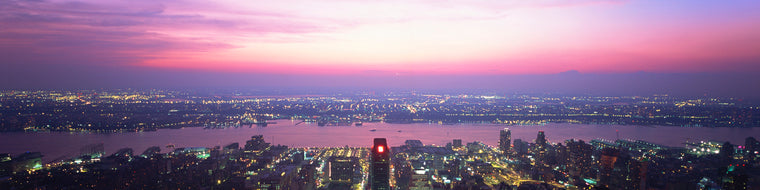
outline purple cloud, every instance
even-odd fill
[[[135,64],[166,52],[203,52],[237,47],[228,42],[201,35],[174,35],[178,32],[189,31],[196,33],[206,31],[219,31],[257,35],[266,35],[270,33],[302,33],[323,30],[320,26],[305,22],[300,22],[285,15],[265,12],[246,12],[247,18],[214,18],[195,13],[169,13],[167,6],[157,2],[136,2],[127,6],[109,2],[63,2],[10,0],[0,2],[0,50],[3,54],[4,59],[1,64],[17,63],[32,64]]]

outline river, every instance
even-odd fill
[[[295,125],[301,121],[287,120],[277,120],[275,124],[271,124],[266,127],[249,126],[218,129],[205,129],[201,127],[190,127],[179,129],[163,129],[147,132],[119,133],[79,133],[57,132],[18,132],[0,133],[0,153],[9,153],[17,155],[27,151],[40,152],[44,155],[43,161],[48,162],[57,158],[75,156],[79,154],[82,147],[96,143],[103,143],[107,156],[119,149],[127,147],[133,148],[135,154],[139,154],[151,146],[160,146],[163,152],[169,151],[165,146],[171,143],[177,147],[206,147],[223,146],[237,141],[242,146],[253,135],[263,134],[267,142],[295,147],[370,147],[373,139],[378,137],[387,138],[390,145],[395,146],[403,144],[405,140],[412,139],[420,140],[425,144],[444,145],[454,139],[461,139],[465,142],[479,141],[494,146],[498,143],[499,131],[508,127],[512,133],[512,140],[521,139],[525,141],[534,141],[539,130],[543,130],[550,142],[561,143],[568,139],[579,139],[587,141],[598,138],[614,140],[618,135],[622,139],[638,139],[668,146],[683,147],[684,142],[698,142],[704,140],[730,141],[734,144],[744,145],[744,139],[753,134],[756,139],[760,133],[760,128],[696,128],[656,126],[602,125],[552,123],[544,125],[526,126],[509,126],[493,124],[465,124],[447,125],[422,123],[402,124],[378,123],[365,123],[361,126],[332,126],[320,127],[315,123],[303,123]]]

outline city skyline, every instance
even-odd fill
[[[4,15],[0,15],[0,50],[3,54],[0,88],[209,87],[310,87],[453,88],[489,88],[510,90],[642,95],[660,93],[696,96],[706,94],[712,95],[757,98],[760,90],[750,87],[760,82],[758,58],[759,13],[753,12],[760,4],[753,1],[714,2],[710,1],[491,1],[469,2],[404,1],[370,2],[335,1],[311,2],[302,1],[254,2],[221,1],[212,3],[191,1],[137,2],[89,1],[14,1],[2,1]]]
[[[658,0],[397,0],[375,1],[353,0],[226,0],[210,1],[188,0],[0,0],[0,189],[314,189],[325,190],[540,189],[573,190],[612,189],[631,190],[656,189],[759,189],[760,183],[760,47],[760,1]]]
[[[555,143],[546,141],[544,131],[539,131],[535,141],[515,139],[514,149],[504,150],[476,141],[463,144],[461,139],[453,139],[444,146],[423,144],[421,140],[409,139],[399,146],[388,147],[384,138],[374,138],[373,147],[290,147],[265,141],[263,135],[254,135],[241,147],[239,142],[232,142],[224,146],[206,147],[183,147],[165,146],[170,151],[162,151],[161,146],[150,146],[140,155],[131,148],[122,148],[113,153],[106,152],[103,143],[85,145],[78,156],[48,163],[43,162],[41,152],[26,152],[19,155],[0,154],[0,174],[13,176],[0,181],[0,187],[8,188],[35,187],[133,187],[154,188],[211,187],[249,189],[428,189],[434,187],[441,189],[515,189],[542,187],[547,189],[753,189],[759,184],[755,167],[760,157],[757,150],[760,144],[754,137],[747,137],[743,145],[717,141],[686,142],[686,148],[670,147],[646,141],[621,139],[616,140],[596,139],[589,141],[569,139]]]

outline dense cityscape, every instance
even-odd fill
[[[663,95],[641,96],[600,96],[526,95],[488,92],[478,93],[429,93],[410,91],[390,91],[378,93],[373,91],[323,95],[262,95],[255,92],[238,91],[150,90],[118,89],[112,90],[39,91],[9,90],[0,91],[0,131],[79,131],[100,132],[147,131],[166,128],[196,127],[201,126],[213,128],[246,125],[246,124],[267,125],[267,120],[280,119],[291,119],[317,123],[321,126],[352,125],[367,122],[408,123],[414,122],[447,124],[462,123],[491,123],[509,125],[538,125],[548,123],[647,125],[696,127],[760,127],[760,106],[738,98],[714,98],[708,97],[694,98]]]
[[[743,145],[712,141],[689,144],[685,147],[669,147],[638,140],[612,140],[598,139],[587,142],[571,139],[561,142],[548,142],[544,131],[538,131],[535,139],[511,139],[511,131],[506,128],[494,134],[500,137],[499,145],[494,147],[478,142],[464,142],[460,139],[454,139],[444,146],[425,145],[419,140],[408,140],[400,147],[388,147],[385,138],[375,138],[373,147],[292,148],[280,145],[271,145],[260,135],[255,135],[242,146],[237,142],[221,147],[150,147],[141,153],[127,147],[110,154],[103,152],[103,144],[93,144],[81,148],[79,156],[63,161],[43,164],[40,152],[29,152],[14,156],[7,154],[0,155],[0,188],[7,189],[669,189],[760,189],[760,143],[753,137],[748,137]]]
[[[548,123],[639,125],[665,125],[685,127],[757,127],[760,109],[739,99],[723,98],[681,98],[664,95],[619,97],[588,96],[464,94],[405,92],[365,92],[331,95],[258,95],[252,92],[210,92],[126,89],[122,90],[39,91],[3,91],[0,97],[3,131],[49,132],[124,132],[151,131],[164,128],[199,127],[214,129],[245,126],[265,127],[275,119],[289,119],[296,123],[316,123],[315,127],[359,126],[368,122],[453,124],[458,123],[488,123],[507,127],[492,134],[499,136],[499,145],[491,146],[481,142],[464,142],[460,139],[452,139],[447,145],[426,145],[420,140],[410,139],[397,147],[389,147],[384,138],[376,139],[373,147],[292,147],[270,144],[260,135],[255,135],[242,146],[234,141],[223,147],[194,147],[154,146],[143,151],[126,148],[106,154],[103,143],[92,144],[81,148],[73,157],[44,162],[42,152],[8,153],[0,154],[0,188],[7,189],[282,189],[659,189],[760,189],[760,143],[750,135],[743,144],[715,141],[688,142],[678,148],[635,139],[595,139],[588,142],[577,139],[569,139],[562,142],[548,142],[545,131],[538,131],[535,139],[513,139],[508,127],[513,125],[542,125]]]

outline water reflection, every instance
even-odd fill
[[[485,124],[470,124],[448,125],[418,123],[409,124],[365,123],[361,126],[336,126],[320,127],[315,124],[305,123],[294,125],[301,121],[280,120],[275,124],[271,124],[266,127],[246,127],[215,129],[192,128],[174,129],[164,129],[152,132],[103,134],[93,133],[62,133],[58,132],[42,133],[0,133],[0,153],[11,153],[15,155],[27,151],[37,151],[42,152],[46,161],[61,157],[78,155],[81,147],[95,143],[104,143],[106,152],[110,154],[121,148],[130,147],[139,153],[151,146],[161,146],[163,152],[169,151],[164,145],[173,144],[177,147],[207,147],[222,146],[235,142],[243,143],[253,135],[262,134],[268,142],[293,147],[337,147],[341,146],[362,147],[369,147],[373,138],[380,137],[387,138],[390,146],[398,146],[408,139],[418,139],[427,144],[444,145],[454,139],[461,139],[465,142],[480,141],[493,146],[497,144],[500,130],[506,127],[512,131],[512,139],[520,139],[532,142],[536,137],[537,131],[544,130],[548,140],[554,143],[561,142],[567,139],[576,139],[589,140],[599,138],[615,140],[618,135],[624,139],[639,139],[669,146],[680,146],[687,141],[693,142],[703,140],[729,141],[735,144],[743,144],[745,138],[752,134],[760,134],[760,128],[697,128],[606,125],[550,124],[540,126],[512,126]]]

